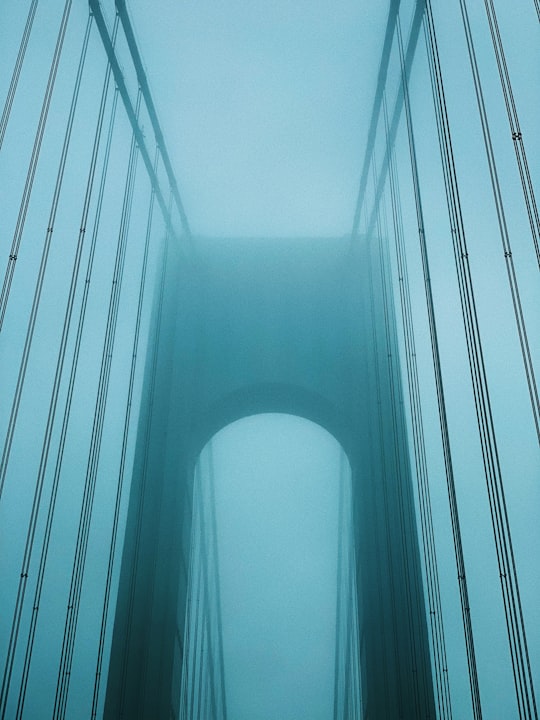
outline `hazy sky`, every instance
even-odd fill
[[[368,110],[371,106],[387,10],[386,4],[351,0],[247,2],[243,0],[188,2],[166,0],[157,6],[141,0],[130,3],[134,21],[182,191],[195,233],[225,235],[339,235],[350,231],[356,198]]]

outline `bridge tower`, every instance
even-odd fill
[[[316,422],[335,436],[349,457],[353,476],[353,494],[364,701],[371,717],[435,718],[428,639],[396,339],[384,246],[363,241],[353,253],[349,238],[293,240],[233,239],[194,239],[190,260],[169,249],[161,307],[156,303],[154,322],[160,325],[156,364],[148,357],[144,384],[148,414],[140,420],[115,621],[105,718],[165,718],[171,707],[177,618],[184,618],[187,598],[193,476],[198,454],[217,431],[237,419],[257,413],[276,412],[295,414]]]

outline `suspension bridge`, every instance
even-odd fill
[[[173,164],[126,0],[47,3],[48,46],[43,39],[44,3],[31,0],[0,11],[1,32],[12,38],[2,55],[0,140],[1,242],[0,350],[2,367],[0,499],[2,718],[138,718],[227,719],[228,709],[215,494],[219,476],[211,441],[224,427],[247,416],[279,412],[302,417],[324,428],[341,446],[336,601],[333,718],[497,718],[536,719],[540,663],[539,545],[540,409],[537,380],[540,339],[540,218],[536,196],[540,149],[535,132],[540,88],[533,69],[520,66],[519,47],[532,38],[540,49],[539,0],[525,1],[510,34],[507,14],[496,0],[389,0],[362,155],[358,164],[358,192],[348,234],[331,237],[207,237],[192,228],[179,191],[190,183]],[[447,53],[460,34],[459,63]]]

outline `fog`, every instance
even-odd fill
[[[153,320],[167,225],[157,205],[148,235],[147,284],[140,293],[151,182],[140,158],[135,177],[121,290],[114,301],[115,258],[132,132],[121,99],[111,131],[112,146],[94,257],[90,229],[98,212],[98,187],[114,93],[109,92],[87,229],[81,230],[81,215],[107,58],[96,28],[92,30],[53,233],[47,226],[88,10],[86,2],[74,2],[15,263],[12,245],[64,2],[49,0],[40,2],[0,156],[0,261],[14,272],[0,338],[0,431],[4,448],[0,505],[0,654],[7,679],[0,712],[16,718],[32,616],[40,609],[23,717],[52,717],[68,613],[77,605],[70,684],[63,711],[69,719],[102,714],[132,476],[145,409],[143,388],[155,341]],[[390,3],[359,0],[275,0],[265,3],[242,0],[131,0],[126,2],[196,247],[198,238],[286,239],[325,238],[330,243],[351,234]],[[299,415],[265,414],[242,419],[220,430],[213,439],[217,557],[213,570],[220,584],[225,688],[229,720],[336,720],[336,611],[345,580],[339,573],[340,542],[352,554],[350,471],[341,474],[344,450],[327,431]],[[535,690],[540,693],[540,456],[501,235],[458,3],[433,2],[481,336]],[[421,31],[409,83],[433,295],[484,717],[518,718],[488,494],[473,396],[425,42]],[[400,114],[395,151],[410,286],[430,494],[446,638],[448,680],[455,719],[473,718],[431,346],[405,116]],[[483,3],[468,0],[469,10],[530,352],[530,368],[540,373],[540,288],[537,259]],[[516,5],[499,0],[496,6],[533,186],[539,194],[540,28],[532,0]],[[414,468],[413,429],[399,291],[402,278],[395,252],[389,182],[378,204],[380,234],[389,240],[404,403],[417,515],[421,500]],[[0,106],[5,102],[30,2],[3,0],[0,4]],[[386,143],[380,116],[357,240],[364,244]],[[58,389],[53,389],[78,239],[87,232]],[[400,59],[393,42],[386,85],[389,113],[400,90]],[[122,33],[116,49],[134,105],[137,84]],[[408,38],[415,2],[402,0],[400,14],[404,39]],[[53,237],[40,296],[34,293],[47,237]],[[36,580],[50,513],[51,521],[41,596]],[[143,106],[139,119],[151,154],[155,148],[150,118]],[[109,606],[105,590],[109,552],[114,560]],[[114,2],[101,2],[109,28],[114,24]],[[19,604],[20,639],[15,651],[10,645]],[[183,234],[173,203],[173,243]],[[77,358],[76,322],[84,312]],[[108,302],[117,314],[109,336]],[[97,682],[98,652],[103,653],[102,681]],[[78,552],[81,522],[88,536]],[[77,371],[71,387],[68,379],[72,361]],[[353,647],[362,631],[352,628]],[[156,174],[166,188],[163,166]]]
[[[253,417],[229,426],[213,440],[215,470],[217,531],[219,549],[224,651],[228,712],[234,718],[329,718],[333,710],[333,697],[338,541],[338,511],[340,448],[331,436],[314,425],[290,416],[269,415]]]

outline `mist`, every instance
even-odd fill
[[[537,717],[533,709],[519,711],[496,524],[489,467],[498,462],[504,497],[528,656],[522,671],[529,694],[540,693],[540,458],[536,375],[540,370],[540,298],[538,236],[515,144],[522,141],[533,191],[540,192],[540,75],[540,27],[533,2],[495,4],[520,130],[511,130],[484,3],[467,1],[503,210],[497,202],[459,3],[432,2],[467,250],[456,254],[433,92],[429,47],[420,28],[407,82],[411,113],[407,118],[397,31],[392,35],[383,98],[378,83],[388,20],[397,7],[405,49],[414,31],[416,1],[374,3],[361,0],[274,0],[270,3],[170,0],[125,2],[183,205],[174,194],[145,99],[137,110],[138,78],[121,24],[114,51],[142,134],[137,139],[93,19],[86,54],[79,65],[89,15],[87,2],[72,3],[39,149],[36,142],[65,1],[38,2],[18,85],[0,144],[0,260],[5,273],[0,334],[0,435],[3,445],[0,488],[0,654],[4,670],[0,712],[3,717],[121,717],[135,706],[142,717],[314,720],[384,716],[384,685],[395,680],[391,650],[370,651],[369,625],[386,649],[403,629],[379,621],[397,603],[401,566],[391,537],[410,502],[415,533],[403,562],[418,557],[418,614],[425,618],[426,673],[432,675],[437,717],[476,718],[464,629],[452,497],[458,512],[482,711],[485,718]],[[469,266],[496,450],[486,462],[472,363],[459,262]],[[3,0],[0,9],[0,107],[4,107],[31,3]],[[426,245],[454,485],[450,491],[421,237]],[[424,223],[420,235],[408,121],[412,123]],[[435,573],[439,589],[444,662],[431,608]],[[116,4],[102,0],[105,27],[112,37]],[[382,102],[371,147],[367,142],[378,97]],[[369,679],[366,651],[380,678],[380,686]],[[392,159],[386,138],[396,117]],[[452,712],[440,708],[444,682]],[[423,451],[418,449],[418,411],[421,415]],[[81,87],[73,101],[79,66]],[[66,131],[73,102],[73,128]]]

